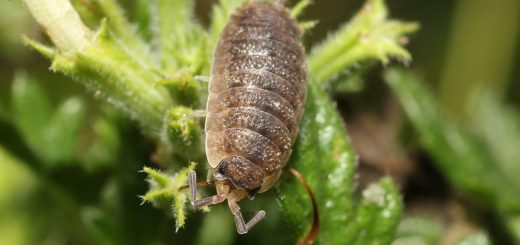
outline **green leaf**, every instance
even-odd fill
[[[518,214],[508,214],[506,218],[507,226],[517,241],[520,241],[520,215]]]
[[[418,23],[402,22],[388,19],[388,11],[383,0],[368,0],[365,5],[350,22],[346,24],[330,36],[326,41],[314,48],[309,56],[309,69],[311,78],[316,81],[323,84],[330,83],[352,73],[352,70],[362,62],[373,60],[381,61],[385,64],[389,62],[389,57],[394,57],[405,62],[411,61],[411,55],[402,47],[406,42],[406,34],[412,33],[418,29]]]
[[[194,115],[194,110],[184,107],[179,106],[172,109],[169,114],[167,119],[168,121],[168,135],[172,138],[170,138],[172,150],[171,151],[175,156],[176,161],[183,162],[187,162],[191,160],[200,162],[205,161],[205,157],[203,143],[203,132],[201,128],[202,122],[201,118]],[[191,154],[186,154],[187,151]]]
[[[372,205],[365,203],[358,208],[354,205],[354,175],[356,163],[356,157],[345,131],[342,120],[321,85],[357,63],[371,59],[378,59],[387,63],[387,56],[396,56],[406,60],[411,58],[398,41],[404,35],[417,29],[417,24],[406,24],[387,20],[386,8],[381,0],[370,1],[351,23],[342,28],[327,41],[313,50],[309,58],[310,78],[307,100],[298,138],[293,150],[293,155],[288,163],[301,172],[313,190],[320,190],[316,193],[320,214],[320,234],[317,242],[328,244],[353,243],[365,244],[374,243],[389,244],[392,240],[402,210],[402,202],[394,185],[389,179],[383,179],[368,190],[380,189],[385,195],[383,206]],[[311,218],[311,208],[307,195],[299,183],[294,180],[285,181],[280,184],[280,202],[291,227],[300,236],[310,228]],[[366,40],[359,38],[361,34],[365,35]],[[354,86],[339,86],[345,88]]]
[[[160,46],[161,54],[161,65],[164,70],[181,69],[189,69],[194,72],[198,71],[201,67],[208,59],[204,58],[205,53],[205,33],[202,28],[197,22],[194,13],[194,1],[190,0],[178,0],[174,1],[168,0],[156,0],[152,9],[157,17],[155,25],[157,26],[154,38]]]
[[[151,184],[160,188],[163,188],[168,187],[171,181],[171,177],[170,177],[165,174],[164,174],[159,171],[148,167],[144,167],[142,171],[149,175],[148,176],[148,177]]]
[[[403,205],[400,195],[395,185],[391,179],[387,177],[367,187],[363,192],[361,203],[356,214],[356,226],[355,233],[351,233],[346,237],[355,237],[355,244],[390,244],[393,240],[395,235],[395,231],[400,219]]]
[[[86,48],[77,52],[74,57],[59,55],[55,56],[52,65],[52,69],[62,72],[80,81],[86,86],[96,92],[96,95],[101,96],[131,117],[139,121],[145,132],[154,137],[159,138],[164,121],[164,115],[168,110],[172,103],[165,89],[154,85],[154,81],[158,81],[159,77],[152,71],[141,66],[139,61],[135,60],[132,55],[128,54],[123,47],[117,44],[107,28],[106,24],[102,24],[96,36],[96,39]]]
[[[496,164],[492,151],[486,144],[484,139],[446,118],[439,113],[437,104],[430,93],[420,85],[419,80],[409,73],[402,70],[394,69],[388,71],[384,76],[398,97],[413,125],[419,134],[419,138],[424,148],[435,158],[435,162],[442,172],[455,187],[484,207],[493,209],[506,219],[513,212],[517,213],[520,207],[520,199],[517,194],[518,178],[509,178],[516,173],[508,173],[502,170],[500,164]]]
[[[110,5],[107,9],[110,15],[114,15],[118,26],[113,28],[120,30],[113,33],[109,30],[106,21],[102,21],[99,29],[95,34],[85,26],[69,2],[65,0],[53,1],[43,1],[25,0],[32,13],[40,24],[44,26],[57,48],[58,52],[31,40],[26,40],[27,43],[47,57],[52,59],[52,69],[63,73],[81,82],[88,88],[95,91],[96,95],[101,96],[131,117],[139,121],[142,127],[147,134],[155,138],[161,138],[161,129],[163,129],[164,116],[173,102],[163,87],[154,84],[162,78],[149,66],[143,65],[142,58],[126,45],[122,45],[120,40],[138,40],[136,32],[127,32],[128,26],[116,5]],[[127,35],[134,35],[134,37],[121,38],[116,32],[123,32]],[[62,11],[67,14],[58,15],[52,14],[57,11]]]
[[[56,51],[52,48],[42,44],[36,41],[25,36],[22,37],[25,45],[27,45],[48,59],[53,59],[56,54]]]
[[[317,198],[320,221],[320,234],[317,239],[319,243],[333,244],[358,241],[361,245],[365,242],[375,242],[388,243],[392,238],[400,216],[402,205],[398,191],[390,179],[384,179],[370,187],[366,192],[365,199],[357,214],[353,196],[354,184],[354,176],[357,160],[351,145],[347,140],[347,135],[340,117],[327,95],[316,84],[311,82],[309,86],[308,98],[297,142],[293,149],[293,154],[288,163],[303,175],[314,192]],[[282,178],[279,189],[279,199],[290,226],[300,236],[306,233],[310,228],[312,217],[312,210],[308,195],[299,182],[291,178]],[[374,204],[369,201],[377,197],[381,199],[380,203]],[[367,237],[361,237],[362,232],[367,232]],[[373,190],[380,190],[376,194]]]
[[[486,234],[482,232],[478,232],[468,235],[461,240],[461,241],[456,244],[458,245],[490,245],[492,244],[491,241],[487,235],[488,234]]]
[[[36,177],[29,167],[27,167],[28,164],[22,161],[12,154],[6,149],[0,145],[0,167],[2,170],[0,173],[0,214],[5,214],[5,207],[10,203],[16,203],[16,199],[27,195],[27,194],[35,189],[38,182]],[[4,215],[0,215],[1,218]]]
[[[392,181],[386,178],[368,188],[364,193],[364,199],[360,207],[356,210],[353,197],[354,182],[353,177],[355,171],[356,159],[338,114],[332,104],[323,91],[316,89],[316,85],[311,82],[308,96],[309,100],[306,107],[306,112],[303,118],[299,137],[289,164],[298,170],[306,179],[311,189],[315,191],[320,219],[320,231],[317,242],[328,244],[344,243],[373,244],[389,244],[392,240],[401,213],[402,203],[398,192]],[[279,199],[291,229],[295,230],[296,234],[303,234],[309,230],[312,219],[312,209],[308,196],[299,183],[292,179],[285,179],[279,186]]]
[[[298,170],[305,178],[311,188],[315,193],[320,213],[320,235],[317,241],[332,244],[345,242],[344,232],[352,225],[354,207],[353,202],[354,176],[357,160],[351,145],[347,140],[347,135],[340,117],[332,103],[325,93],[314,83],[310,83],[305,111],[301,124],[298,139],[293,149],[293,153],[288,165]],[[290,227],[298,234],[304,234],[310,227],[312,219],[312,208],[307,194],[299,182],[292,178],[281,182],[279,190],[279,199]]]
[[[12,101],[14,121],[16,126],[29,146],[39,158],[50,166],[60,163],[72,162],[76,155],[77,137],[84,118],[85,110],[83,101],[77,98],[70,98],[62,104],[54,111],[45,93],[36,82],[27,77],[24,73],[18,73],[13,84]]]
[[[135,2],[135,6],[133,6],[134,13],[133,11],[132,16],[133,14],[134,18],[138,25],[138,30],[141,36],[147,41],[148,41],[152,38],[152,34],[153,30],[150,29],[153,16],[152,15],[152,11],[150,8],[151,5],[149,0],[136,0]]]
[[[307,7],[312,4],[312,1],[310,0],[300,0],[291,10],[290,14],[292,18],[296,19],[297,18],[305,11]]]
[[[154,62],[149,52],[150,48],[137,33],[137,29],[128,21],[122,8],[115,0],[95,0],[95,2],[103,14],[108,20],[109,26],[116,36],[118,36],[117,42],[125,46],[127,51],[132,55],[135,60],[139,61],[142,66],[150,69],[155,66]]]
[[[46,159],[45,144],[43,133],[44,126],[49,122],[52,116],[52,107],[50,102],[45,93],[37,83],[24,72],[17,72],[12,87],[12,94],[11,101],[13,122],[30,148],[40,157]]]
[[[497,167],[497,171],[499,171],[509,179],[514,186],[509,187],[515,189],[520,189],[520,180],[518,180],[518,173],[520,173],[520,151],[517,150],[520,143],[520,115],[517,110],[509,105],[503,103],[497,95],[491,91],[483,91],[481,95],[476,98],[471,119],[469,121],[478,134],[486,143]]]
[[[101,11],[100,11],[99,7],[95,5],[94,1],[74,0],[70,0],[70,1],[74,8],[78,13],[85,25],[91,28],[97,26],[99,23],[102,17],[100,14]]]
[[[436,163],[456,186],[481,197],[488,202],[492,201],[492,197],[494,197],[493,190],[487,183],[493,183],[493,177],[489,173],[494,174],[493,168],[489,164],[490,157],[481,148],[472,136],[465,130],[452,122],[445,119],[438,111],[437,105],[431,94],[424,88],[420,84],[415,77],[405,71],[395,69],[386,72],[385,78],[398,97],[412,123],[419,134],[422,145],[437,159]],[[474,178],[474,176],[482,176],[485,180]]]
[[[396,240],[391,244],[398,245],[411,245],[415,244],[432,245],[438,244],[441,237],[443,231],[442,227],[440,223],[430,219],[422,217],[416,216],[409,217],[404,217],[399,224],[397,229]]]
[[[402,203],[395,187],[388,178],[370,188],[378,188],[389,194],[383,206],[363,204],[358,208],[355,207],[353,194],[356,157],[351,145],[347,140],[347,135],[340,117],[321,85],[357,63],[375,58],[387,63],[387,56],[396,56],[406,60],[411,58],[398,41],[404,35],[417,29],[417,24],[404,24],[386,19],[387,13],[383,1],[376,0],[369,2],[350,24],[346,25],[323,44],[314,49],[309,58],[310,78],[307,100],[298,138],[293,150],[293,155],[288,163],[301,172],[313,190],[319,190],[316,194],[320,215],[320,234],[317,242],[328,244],[352,243],[357,242],[361,244],[372,243],[391,243],[401,213]],[[280,202],[291,227],[300,236],[310,228],[311,218],[311,208],[307,195],[299,183],[294,180],[285,181],[280,184]],[[369,233],[366,237],[362,237],[361,231]],[[371,237],[372,233],[377,238]]]
[[[72,162],[75,160],[77,148],[77,140],[85,115],[85,106],[83,100],[73,97],[67,100],[60,105],[53,114],[48,123],[44,126],[42,134],[42,145],[40,146],[45,154],[48,162]]]
[[[167,88],[170,93],[170,95],[176,104],[193,108],[199,108],[206,102],[207,86],[203,86],[200,82],[195,80],[194,72],[189,69],[181,69],[174,72],[162,72],[163,79],[157,83]]]
[[[171,212],[176,220],[176,230],[183,227],[186,219],[185,208],[186,195],[181,188],[187,181],[188,173],[194,169],[196,165],[195,163],[191,163],[188,167],[183,169],[174,176],[169,175],[153,169],[146,167],[143,168],[143,172],[147,173],[149,178],[150,189],[142,198],[144,202],[151,202],[157,206],[170,207]]]
[[[83,166],[88,171],[93,171],[99,168],[117,163],[119,154],[118,153],[121,143],[118,126],[115,122],[114,114],[116,114],[113,110],[109,110],[105,107],[104,113],[93,122],[92,127],[94,140],[88,147],[86,153],[79,156]]]
[[[509,184],[508,189],[513,190],[520,190],[520,181],[517,174],[520,173],[520,151],[518,151],[518,145],[520,145],[520,116],[514,108],[506,104],[492,91],[483,91],[475,100],[471,116],[470,124],[475,130],[482,140],[486,143],[486,147],[493,159],[492,163],[495,167],[495,171],[503,177],[503,181]],[[503,218],[512,235],[520,242],[520,223],[518,218],[520,215],[519,197],[513,194],[513,196],[504,196],[499,204],[502,207],[506,206],[506,210],[501,210]],[[498,193],[508,194],[500,191]]]
[[[38,227],[37,223],[27,210],[23,209],[28,207],[26,202],[31,199],[29,197],[36,191],[38,191],[41,184],[38,180],[37,176],[28,168],[26,163],[17,158],[0,145],[0,237],[0,244],[29,244],[34,243],[34,236]]]
[[[116,228],[116,220],[101,209],[96,207],[83,207],[80,211],[81,220],[85,227],[85,229],[90,238],[97,244],[112,244],[116,243],[121,242],[121,235]]]

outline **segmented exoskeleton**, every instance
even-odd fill
[[[215,50],[209,90],[205,131],[206,135],[206,152],[211,172],[215,180],[217,195],[196,201],[196,179],[195,172],[190,172],[190,197],[195,208],[228,200],[229,207],[235,217],[238,233],[245,233],[266,215],[264,211],[259,212],[246,225],[236,202],[247,196],[252,199],[256,193],[268,190],[278,179],[291,154],[291,149],[296,137],[306,95],[306,69],[304,49],[299,41],[302,33],[296,21],[290,17],[288,11],[280,2],[270,3],[263,1],[253,1],[243,5],[236,10],[222,32]]]

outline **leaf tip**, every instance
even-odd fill
[[[52,60],[53,59],[55,55],[55,51],[54,49],[39,42],[24,35],[23,34],[22,39],[23,43],[28,46],[30,47],[45,57]]]

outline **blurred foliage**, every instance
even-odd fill
[[[244,237],[235,235],[233,219],[225,205],[214,206],[209,213],[196,214],[185,204],[185,174],[198,163],[199,173],[205,168],[203,121],[197,113],[205,107],[207,82],[200,78],[209,74],[212,54],[217,39],[231,12],[246,0],[195,1],[187,0],[122,1],[110,0],[71,0],[40,1],[25,0],[26,7],[19,1],[6,1],[0,11],[0,79],[10,82],[0,83],[0,244],[156,244],[163,243],[186,244],[285,244],[294,242],[309,230],[312,220],[311,203],[302,185],[294,178],[284,173],[276,190],[258,196],[254,202],[240,202],[244,209],[265,209],[268,217]],[[443,240],[444,224],[427,218],[405,215],[407,207],[400,188],[387,176],[358,191],[356,170],[358,157],[346,135],[348,131],[330,96],[350,96],[367,89],[381,89],[382,84],[370,85],[366,73],[393,60],[409,65],[412,54],[419,53],[419,68],[440,62],[443,43],[437,39],[445,29],[451,18],[438,16],[449,12],[452,3],[410,2],[367,0],[356,14],[352,14],[362,1],[322,1],[309,7],[310,1],[291,1],[292,14],[302,20],[301,25],[306,31],[305,44],[319,43],[308,49],[309,81],[308,99],[298,138],[289,164],[304,175],[317,197],[321,226],[317,244],[437,244]],[[486,24],[486,29],[500,34],[499,50],[489,49],[476,60],[470,54],[461,74],[457,57],[448,60],[440,84],[439,99],[408,71],[393,68],[385,72],[385,78],[402,105],[416,133],[406,132],[424,150],[458,197],[476,217],[474,232],[461,238],[458,244],[520,244],[520,183],[516,177],[520,172],[520,118],[517,105],[509,104],[503,96],[514,47],[515,25],[504,25],[508,31],[492,26],[493,21],[480,17],[478,9],[460,5],[450,50],[456,56],[476,53],[497,35],[488,35],[486,40],[468,46],[461,29],[478,36],[467,27],[476,21]],[[51,70],[79,82],[89,93],[82,92],[63,77],[43,70],[44,63],[21,45],[21,34],[27,44],[51,61]],[[397,16],[419,18],[423,29],[414,39],[412,53],[402,48],[408,41],[407,35],[417,30],[419,24],[389,19],[388,7]],[[503,13],[505,21],[514,21],[516,1],[495,7],[511,10]],[[476,63],[487,81],[472,81]],[[27,10],[27,6],[46,32],[43,36]],[[485,87],[494,77],[500,85]],[[501,65],[486,65],[488,60],[499,60]],[[432,4],[441,11],[431,16]],[[203,18],[197,15],[211,15],[209,23]],[[440,73],[436,68],[428,67],[430,73]],[[53,15],[61,9],[68,15]],[[462,83],[455,83],[453,73]],[[101,106],[90,98],[100,99]],[[465,96],[456,96],[463,89]],[[140,205],[143,200],[153,204]],[[354,17],[345,23],[351,13]]]
[[[510,224],[509,219],[517,217],[520,209],[520,197],[518,193],[520,186],[520,181],[517,176],[520,159],[514,152],[507,151],[508,144],[518,142],[520,122],[517,114],[501,105],[497,97],[491,94],[482,97],[476,110],[474,124],[478,126],[478,130],[461,125],[445,117],[440,110],[438,104],[433,97],[413,75],[406,71],[395,69],[386,71],[385,78],[400,100],[402,105],[418,134],[421,145],[436,159],[435,163],[456,189],[464,193],[482,208],[487,209],[499,216],[500,225],[507,228],[515,236],[516,242],[520,242],[518,227]],[[503,136],[499,138],[495,136]]]
[[[458,244],[459,245],[487,245],[491,244],[491,242],[486,234],[482,233],[483,232],[479,232],[477,233],[471,234],[463,238]]]
[[[0,166],[1,170],[0,175],[0,243],[5,244],[29,244],[34,234],[29,234],[30,230],[26,228],[36,222],[31,222],[31,218],[29,212],[24,212],[23,214],[11,212],[22,206],[27,209],[26,199],[37,189],[35,176],[18,160],[4,149],[0,147]]]
[[[15,78],[13,85],[12,95],[11,99],[13,122],[29,147],[42,161],[49,165],[54,163],[63,164],[69,163],[75,159],[75,148],[80,127],[85,115],[84,102],[78,98],[71,98],[61,104],[54,111],[51,107],[50,101],[41,89],[35,82],[30,80],[25,73],[18,73]]]

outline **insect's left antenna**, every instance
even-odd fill
[[[212,196],[200,199],[196,199],[196,190],[197,186],[196,177],[196,172],[191,170],[188,174],[189,192],[189,198],[193,207],[193,208],[197,209],[208,205],[217,204],[224,201],[227,197],[229,190],[226,186],[218,188],[217,189],[217,195]]]

